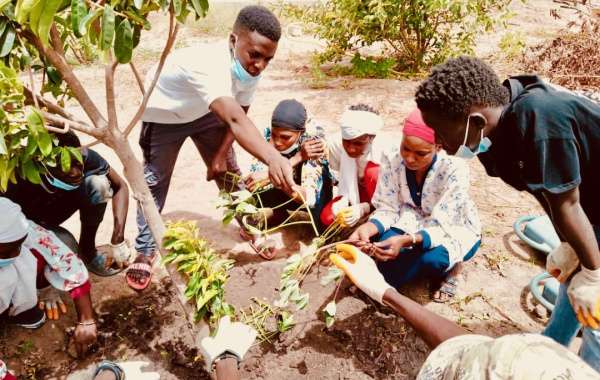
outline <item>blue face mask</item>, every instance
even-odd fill
[[[59,189],[66,191],[73,191],[79,188],[80,185],[74,185],[66,183],[48,174],[47,173],[46,178],[51,185],[56,188]]]
[[[483,129],[481,132],[480,141],[478,147],[473,151],[466,145],[468,136],[470,116],[467,121],[465,136],[463,143],[458,149],[454,155],[456,157],[457,157],[469,160],[477,156],[478,154],[487,152],[492,144],[491,140],[487,137],[483,137]]]
[[[235,49],[232,49],[233,60],[231,66],[231,71],[233,75],[241,84],[246,85],[254,85],[260,80],[261,76],[260,74],[257,76],[252,76],[243,66],[240,61],[235,55]]]
[[[3,268],[8,266],[14,263],[16,259],[16,257],[12,257],[14,258],[4,259],[0,259],[0,268]]]

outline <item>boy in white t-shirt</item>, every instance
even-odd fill
[[[144,156],[144,166],[146,179],[160,211],[164,206],[174,166],[181,146],[188,137],[192,139],[208,168],[207,180],[215,179],[220,189],[236,185],[226,183],[226,172],[239,173],[232,145],[234,138],[247,151],[268,165],[271,181],[276,186],[289,190],[293,185],[292,168],[288,160],[262,138],[260,133],[246,114],[251,103],[261,74],[275,54],[281,34],[281,26],[275,15],[263,6],[247,6],[240,11],[227,44],[205,44],[175,51],[167,59],[142,118],[143,124],[140,136],[140,143]],[[138,224],[139,234],[136,240],[138,256],[127,272],[128,285],[137,290],[145,289],[150,281],[155,253],[157,248],[143,214],[138,210]],[[147,75],[149,81],[153,78],[156,66]]]

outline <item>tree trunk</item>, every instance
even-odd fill
[[[162,240],[164,235],[165,229],[164,223],[145,179],[142,163],[135,156],[125,135],[117,130],[111,130],[102,141],[112,148],[116,153],[124,168],[123,173],[129,184],[133,197],[137,202],[143,213],[153,236],[159,248],[159,259],[167,254],[162,245]],[[175,266],[166,266],[161,263],[156,267],[161,269],[155,270],[155,275],[158,275],[161,280],[169,275],[176,289],[178,300],[182,306],[189,326],[196,336],[208,336],[209,332],[207,323],[204,320],[197,324],[193,324],[195,310],[188,302],[184,295],[187,281],[183,277],[177,270]],[[193,340],[197,339],[194,335]]]

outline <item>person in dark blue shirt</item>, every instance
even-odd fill
[[[549,84],[534,75],[511,77],[502,84],[493,70],[481,60],[469,57],[459,57],[436,67],[416,91],[416,101],[426,123],[435,130],[440,142],[449,153],[465,158],[479,157],[488,174],[500,178],[515,189],[528,192],[535,196],[551,218],[564,243],[548,256],[547,270],[564,282],[555,311],[546,333],[565,344],[572,338],[564,339],[558,337],[555,318],[567,318],[576,322],[575,316],[586,327],[580,356],[600,372],[600,252],[598,247],[600,239],[600,202],[594,198],[600,189],[600,105],[588,98]],[[563,330],[567,324],[562,320]]]
[[[108,200],[112,198],[114,225],[111,241],[111,253],[113,257],[128,255],[130,250],[124,239],[124,233],[128,210],[129,189],[125,182],[100,154],[91,149],[81,147],[78,137],[73,133],[54,135],[59,141],[59,145],[80,148],[83,163],[73,160],[70,171],[65,173],[58,167],[48,169],[48,173],[42,176],[41,184],[34,184],[21,179],[15,184],[9,184],[7,191],[3,196],[20,205],[27,218],[48,229],[54,230],[72,216],[75,212],[79,211],[81,223],[79,247],[82,258],[89,270],[97,275],[108,276],[119,273],[123,268],[118,267],[117,263],[112,264],[105,255],[96,253],[96,234],[104,216]]]

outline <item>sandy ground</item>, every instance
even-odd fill
[[[91,369],[103,358],[118,360],[143,360],[164,379],[198,379],[206,376],[181,312],[165,285],[156,284],[141,296],[126,287],[123,274],[110,278],[92,277],[94,305],[100,316],[100,335],[98,347],[85,360],[77,361],[68,354],[66,329],[74,323],[74,311],[56,322],[49,322],[39,330],[31,332],[9,327],[0,327],[0,356],[24,379],[89,379]],[[404,321],[359,294],[351,294],[344,285],[339,296],[337,321],[331,329],[325,329],[320,310],[333,296],[333,285],[322,288],[313,272],[303,286],[311,294],[309,307],[295,316],[299,326],[275,342],[254,345],[243,364],[244,377],[254,379],[414,379],[429,350]],[[512,190],[498,180],[487,177],[479,163],[474,161],[472,165],[472,195],[479,208],[484,227],[482,248],[467,265],[454,302],[448,305],[432,304],[426,284],[418,284],[404,289],[412,298],[474,332],[496,336],[519,331],[540,332],[545,320],[535,315],[527,288],[528,281],[543,269],[543,256],[524,246],[512,232],[512,222],[521,215],[539,214],[540,210],[531,197]],[[331,78],[324,89],[308,88],[308,53],[321,45],[307,36],[296,37],[284,36],[276,58],[266,73],[249,114],[259,127],[268,123],[272,109],[282,99],[295,98],[303,102],[314,117],[327,122],[332,133],[344,106],[356,102],[368,102],[381,111],[386,123],[384,138],[399,140],[401,121],[414,106],[412,98],[418,80],[359,80],[352,78]],[[181,149],[164,213],[165,219],[187,219],[197,221],[203,235],[237,261],[227,288],[227,299],[237,307],[248,306],[251,297],[274,298],[284,257],[268,262],[258,259],[239,238],[236,228],[221,226],[220,215],[212,203],[217,194],[216,186],[205,181],[205,165],[189,140]],[[517,16],[511,21],[510,30],[524,31],[530,44],[556,32],[566,20],[553,20],[549,14],[552,2],[533,0],[516,6]],[[119,116],[122,123],[135,112],[140,97],[133,77],[125,66],[119,69],[117,81]],[[165,30],[164,22],[159,21],[144,39],[134,58],[143,73],[158,56]],[[479,54],[489,57],[504,76],[514,65],[499,58],[498,34],[484,38],[478,48]],[[103,99],[102,69],[98,67],[81,67],[78,72],[89,87],[93,99]],[[206,38],[191,28],[183,28],[177,46],[189,45]],[[107,243],[111,233],[112,217],[109,209],[100,230],[98,244]],[[119,173],[122,168],[114,154],[103,145],[96,148]],[[129,240],[136,236],[135,207],[132,201],[126,231]],[[78,217],[74,216],[65,226],[77,235],[79,228]],[[242,168],[249,161],[249,155],[238,148],[238,159]],[[137,128],[130,137],[137,155],[142,156],[136,141],[140,132]]]

